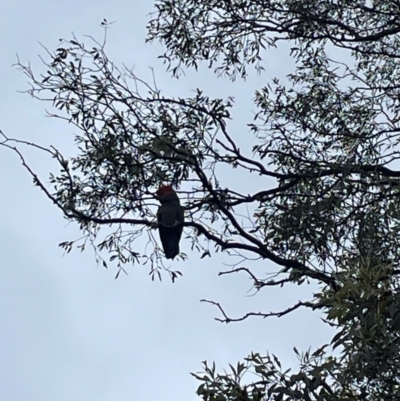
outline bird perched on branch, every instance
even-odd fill
[[[157,192],[157,197],[161,204],[157,213],[157,217],[159,228],[159,233],[164,252],[167,259],[172,259],[179,254],[179,244],[183,229],[184,215],[184,211],[180,204],[179,198],[171,185],[161,185]]]

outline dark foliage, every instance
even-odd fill
[[[255,93],[256,115],[249,125],[249,137],[254,138],[253,154],[242,154],[228,128],[233,99],[212,99],[198,88],[193,98],[167,98],[155,86],[142,81],[130,69],[119,70],[105,55],[104,43],[89,47],[76,38],[62,43],[55,53],[48,53],[47,73],[39,79],[29,67],[18,63],[32,83],[30,95],[51,101],[58,114],[50,114],[76,125],[77,155],[67,161],[58,150],[38,148],[59,160],[61,172],[51,176],[52,189],[48,189],[25,163],[36,182],[68,219],[78,221],[88,240],[99,251],[106,250],[119,267],[131,262],[151,263],[151,274],[159,273],[162,262],[158,248],[144,252],[135,248],[134,239],[146,232],[151,240],[155,217],[155,190],[161,182],[173,183],[186,210],[185,237],[203,256],[212,255],[212,247],[247,258],[254,257],[274,262],[280,269],[277,278],[255,276],[250,267],[238,267],[228,273],[242,271],[252,278],[256,290],[314,279],[322,288],[310,301],[298,303],[285,311],[268,314],[252,313],[237,319],[229,318],[217,302],[224,322],[239,321],[251,315],[283,315],[301,307],[323,310],[327,323],[338,328],[330,345],[340,353],[329,355],[326,347],[299,355],[301,368],[295,375],[282,370],[277,357],[254,354],[227,374],[217,374],[214,366],[205,365],[205,374],[195,376],[202,382],[197,393],[206,401],[309,400],[399,400],[399,331],[400,325],[398,280],[400,253],[399,241],[400,227],[399,113],[400,3],[392,0],[364,1],[172,0],[156,1],[156,10],[148,25],[148,41],[161,41],[167,50],[162,56],[173,75],[178,76],[183,67],[196,67],[203,62],[222,76],[246,78],[250,66],[262,73],[269,48],[288,41],[296,66],[286,86],[277,78]],[[275,181],[275,185],[251,194],[241,193],[240,186],[227,188],[217,171],[220,165]],[[252,211],[246,227],[238,217],[238,210],[247,205]],[[258,381],[243,385],[242,378],[249,369],[260,377]],[[4,137],[3,145],[17,151],[23,160],[18,141]],[[101,227],[111,225],[116,230],[100,239]],[[74,242],[66,242],[61,245],[70,251]],[[173,279],[180,273],[169,271]]]

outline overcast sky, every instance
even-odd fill
[[[147,266],[135,265],[115,281],[115,270],[97,267],[91,250],[64,255],[57,243],[80,236],[77,227],[63,219],[61,214],[33,184],[15,154],[0,147],[1,228],[0,233],[0,399],[6,401],[111,401],[119,400],[162,401],[194,400],[198,382],[188,373],[199,371],[203,360],[215,361],[220,370],[246,357],[251,351],[275,353],[286,367],[297,363],[292,350],[293,346],[303,350],[329,342],[329,330],[321,323],[318,315],[303,310],[281,319],[251,319],[241,323],[224,325],[215,321],[218,311],[198,300],[205,298],[221,302],[233,318],[249,311],[269,311],[286,308],[312,292],[312,286],[271,289],[254,297],[250,296],[250,281],[242,275],[218,277],[218,272],[228,268],[229,258],[220,254],[200,260],[198,254],[190,253],[189,244],[182,243],[182,248],[189,256],[188,261],[173,261],[170,266],[183,272],[183,276],[174,285],[166,278],[162,283],[150,281]],[[115,22],[109,33],[107,55],[118,65],[134,66],[135,74],[144,79],[151,80],[149,66],[154,68],[158,85],[165,95],[188,96],[193,88],[200,87],[210,96],[234,96],[236,100],[234,111],[234,137],[244,146],[253,140],[245,124],[251,121],[255,107],[251,102],[255,90],[274,76],[283,77],[292,68],[285,49],[267,53],[265,64],[266,72],[261,78],[254,73],[247,82],[239,81],[233,84],[226,79],[218,79],[205,69],[177,80],[171,78],[157,58],[162,49],[155,45],[145,45],[146,22],[153,6],[152,1],[83,1],[16,0],[2,4],[0,15],[1,33],[0,38],[0,127],[6,135],[30,140],[46,146],[54,145],[68,154],[74,154],[73,141],[74,127],[45,117],[44,104],[16,91],[27,89],[27,78],[13,66],[17,53],[24,64],[31,61],[34,72],[43,68],[37,55],[44,54],[39,42],[54,51],[60,38],[69,39],[72,32],[82,39],[85,33],[101,40],[104,33],[99,24],[103,18]],[[41,155],[27,151],[29,162],[45,181],[55,164]],[[259,274],[277,269],[267,261],[253,266]],[[239,181],[231,174],[223,178],[226,186]],[[247,182],[240,183],[246,192]]]

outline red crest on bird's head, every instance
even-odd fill
[[[157,191],[157,195],[160,196],[167,195],[172,193],[176,193],[175,192],[173,188],[172,185],[161,185]]]

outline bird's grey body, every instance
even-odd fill
[[[179,254],[179,244],[183,229],[182,223],[184,222],[184,211],[180,204],[179,198],[174,190],[169,186],[162,186],[157,193],[161,205],[158,210],[157,217],[159,228],[159,232],[165,255],[167,259],[172,259]]]

